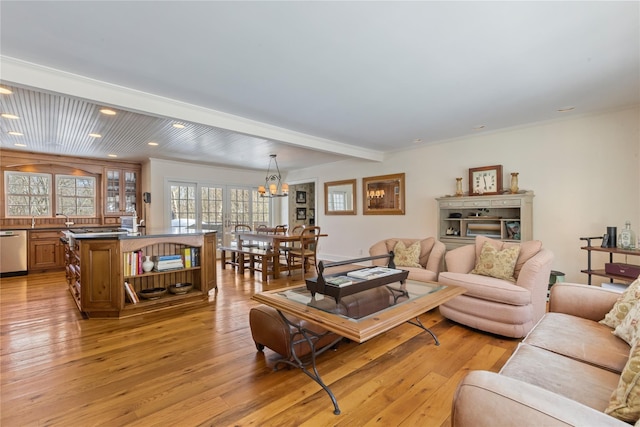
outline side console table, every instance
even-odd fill
[[[587,242],[586,246],[580,248],[587,251],[587,269],[580,271],[588,275],[588,285],[592,285],[592,276],[597,276],[609,278],[611,282],[616,281],[628,284],[634,280],[628,277],[610,274],[606,272],[604,268],[598,269],[593,269],[591,256],[593,252],[602,252],[609,253],[609,262],[612,263],[614,259],[614,255],[620,255],[640,257],[640,250],[636,249],[606,248],[592,244],[592,240],[602,239],[602,236],[598,236],[594,237],[582,237],[579,239]]]

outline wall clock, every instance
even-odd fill
[[[485,195],[500,194],[503,192],[502,173],[502,165],[496,165],[492,166],[488,166],[476,168],[469,168],[469,195]]]

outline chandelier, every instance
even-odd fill
[[[288,197],[289,187],[287,183],[283,183],[276,158],[276,154],[271,154],[268,168],[265,180],[265,185],[261,185],[258,187],[258,191],[261,197],[268,197],[272,198],[277,197]],[[275,171],[272,172],[272,163],[275,163]]]
[[[385,190],[383,189],[379,190],[372,190],[368,191],[368,198],[372,199],[375,198],[384,198],[385,196]]]

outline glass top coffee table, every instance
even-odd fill
[[[314,344],[320,338],[311,331],[306,330],[282,314],[288,314],[317,325],[342,337],[361,343],[377,336],[403,323],[408,322],[422,328],[431,334],[438,346],[439,342],[434,333],[420,323],[418,316],[465,292],[464,288],[453,286],[446,286],[433,282],[420,282],[406,279],[403,283],[397,282],[383,286],[388,292],[388,303],[381,308],[356,318],[350,315],[345,306],[344,297],[339,303],[333,298],[319,294],[312,296],[305,285],[263,292],[254,295],[252,299],[277,309],[284,321],[298,330],[298,336],[302,335],[312,349],[310,361],[303,361],[293,352],[293,360],[282,360],[277,363],[285,363],[298,367],[320,385],[330,396],[334,404],[334,414],[340,413],[336,400],[332,392],[323,382],[316,368],[315,357],[337,343],[339,339],[321,349],[316,349]],[[366,291],[350,296],[355,299],[365,296]],[[312,367],[312,372],[306,368]],[[296,347],[292,344],[292,349]]]

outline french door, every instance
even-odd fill
[[[260,197],[257,188],[226,185],[216,185],[193,182],[183,182],[171,181],[169,183],[171,228],[177,231],[188,229],[215,230],[218,234],[218,245],[229,245],[234,237],[233,232],[237,224],[248,224],[254,229],[258,225],[262,224],[271,225],[271,212],[270,199]]]

